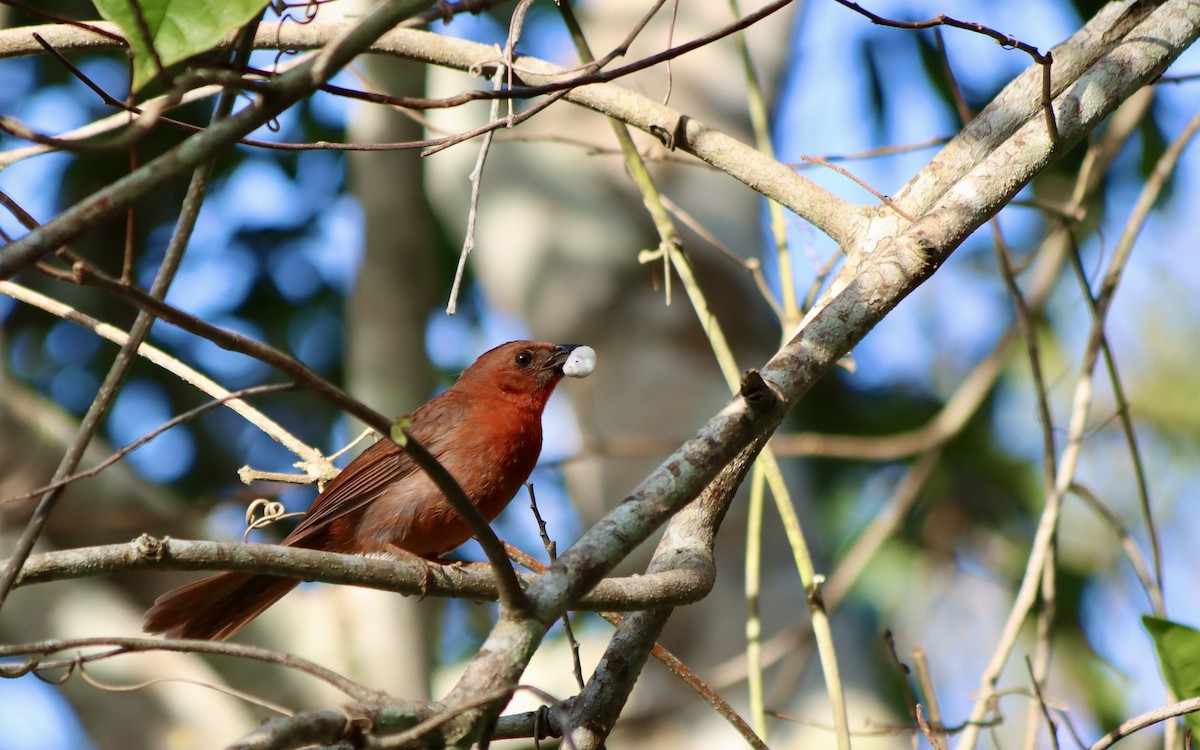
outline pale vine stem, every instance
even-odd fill
[[[849,746],[849,727],[844,697],[829,618],[824,606],[821,582],[816,573],[799,520],[774,454],[769,447],[764,447],[756,462],[762,464],[767,484],[775,501],[805,594],[813,631],[831,705],[839,750],[846,750]],[[676,246],[669,250],[673,265],[707,335],[723,374],[734,390],[738,381],[737,366],[719,323],[709,308],[689,263]]]
[[[1153,611],[1160,617],[1165,617],[1165,613],[1157,609],[1156,601],[1161,603],[1161,594],[1155,582],[1153,573],[1136,541],[1119,516],[1100,500],[1092,490],[1084,485],[1077,483],[1072,485],[1070,492],[1081,500],[1109,527],[1120,543],[1133,571],[1141,586]]]
[[[659,232],[661,245],[657,252],[640,254],[639,260],[643,262],[665,255],[678,275],[700,322],[707,335],[721,370],[732,392],[739,391],[740,373],[719,323],[711,311],[686,258],[683,254],[674,225],[658,197],[658,191],[625,126],[614,121],[613,126],[636,184]],[[761,466],[779,509],[805,592],[837,731],[839,750],[847,750],[849,746],[849,729],[844,698],[829,621],[823,610],[815,572],[800,525],[777,462],[769,447],[764,447],[755,465]]]
[[[1159,197],[1167,179],[1174,171],[1185,149],[1200,129],[1200,113],[1193,117],[1160,157],[1151,175],[1147,178],[1131,211],[1108,266],[1099,291],[1094,298],[1081,274],[1081,281],[1093,320],[1093,324],[1086,353],[1085,367],[1094,371],[1099,356],[1103,354],[1136,471],[1143,514],[1148,529],[1155,567],[1155,579],[1157,586],[1156,614],[1165,612],[1160,550],[1147,495],[1144,490],[1144,474],[1128,414],[1128,405],[1105,334],[1105,322],[1118,285],[1137,238],[1149,217],[1151,210]],[[1169,750],[1175,746],[1175,723],[1168,723],[1164,733],[1164,747]],[[1168,685],[1165,695],[1170,702],[1178,698]],[[1074,258],[1077,274],[1082,269],[1076,253]]]
[[[920,428],[885,436],[875,437],[805,433],[776,436],[772,441],[777,452],[786,455],[820,456],[858,460],[897,460],[936,449],[957,435],[979,408],[1001,374],[1017,335],[1016,323],[985,359],[972,370],[937,415]],[[1133,100],[1117,112],[1102,137],[1087,150],[1070,202],[1055,213],[1082,222],[1082,212],[1104,184],[1101,177],[1145,113],[1149,97]],[[906,512],[900,499],[908,496],[898,487],[886,510],[863,532],[837,566],[824,589],[828,610],[835,610],[869,561]],[[1027,302],[1031,312],[1042,311],[1058,277],[1064,253],[1055,249],[1069,240],[1069,223],[1055,226],[1029,256],[1047,261],[1034,271]],[[768,666],[783,660],[805,644],[805,631],[798,625],[774,636],[763,645],[763,661]],[[731,658],[714,669],[712,681],[718,688],[746,678],[748,669],[744,657]],[[1142,576],[1152,602],[1161,598],[1150,573]],[[1129,540],[1131,564],[1139,571],[1137,547]],[[1096,502],[1097,512],[1103,515],[1108,510]],[[905,476],[900,485],[908,485],[911,477]],[[1119,523],[1114,528],[1120,535]]]
[[[750,275],[763,299],[777,318],[782,318],[783,310],[775,299],[763,273],[761,261],[756,257],[744,258],[723,242],[693,216],[665,195],[660,195],[662,204],[677,220],[710,245],[724,257],[741,268]]]
[[[1045,491],[1048,497],[1053,490],[1055,453],[1051,415],[1044,380],[1041,374],[1037,341],[1031,319],[1030,306],[1023,296],[1017,284],[1008,246],[1004,240],[998,217],[993,217],[989,222],[992,226],[997,257],[1005,283],[1014,301],[1018,325],[1025,341],[1039,410],[1045,456],[1044,467],[1046,475]],[[1042,573],[1041,606],[1037,617],[1036,632],[1035,661],[1027,661],[1035,692],[1041,697],[1041,688],[1049,668],[1051,627],[1055,613],[1056,571],[1053,538]],[[934,35],[940,59],[956,109],[964,126],[973,119],[973,114],[964,97],[947,54],[940,28],[934,26]],[[1025,724],[1023,747],[1031,750],[1037,738],[1039,708],[1044,709],[1044,703],[1031,703]],[[1053,725],[1047,712],[1046,717],[1053,731]],[[1053,133],[1053,115],[1051,110],[1050,121]],[[1049,78],[1044,78],[1044,84],[1049,87]]]
[[[764,508],[763,497],[768,461],[757,460],[753,469],[745,561],[745,593],[747,604],[747,661],[749,666],[748,689],[751,716],[760,735],[766,740],[767,732],[761,655],[762,631],[760,604],[762,549],[761,536]],[[772,240],[775,247],[782,304],[781,331],[789,331],[799,324],[800,317],[787,234],[787,224],[781,204],[768,198],[767,202]],[[770,131],[769,116],[745,35],[739,32],[733,37],[741,61],[746,89],[747,106],[757,147],[763,153],[774,158],[776,154]],[[730,9],[735,19],[741,16],[737,0],[729,0]]]
[[[981,678],[977,699],[959,746],[963,750],[973,750],[979,738],[979,724],[991,709],[999,676],[1017,640],[1024,620],[1036,601],[1039,586],[1057,527],[1058,517],[1062,499],[1073,485],[1093,396],[1093,376],[1099,357],[1107,313],[1136,238],[1160,193],[1166,176],[1175,168],[1184,148],[1200,127],[1200,115],[1196,115],[1171,144],[1155,166],[1154,177],[1144,184],[1110,262],[1099,294],[1082,366],[1076,383],[1066,445],[1034,541],[1024,576],[998,644]]]
[[[320,452],[301,441],[265,414],[241,399],[229,398],[229,391],[211,379],[151,344],[141,343],[136,353],[214,399],[226,399],[225,405],[303,460],[307,474],[333,472],[332,468]],[[100,337],[122,346],[129,340],[129,334],[121,329],[93,318],[66,304],[13,282],[0,281],[0,292],[14,299],[91,330]]]
[[[1041,357],[1036,330],[1029,305],[1017,283],[1010,250],[1003,236],[998,217],[989,221],[993,229],[995,250],[1001,274],[1013,300],[1019,329],[1026,346],[1027,356],[1043,437],[1044,492],[1048,498],[1054,493],[1056,452],[1053,428],[1053,420],[1047,387],[1040,362]],[[1039,695],[1049,667],[1051,626],[1056,609],[1056,561],[1057,531],[1051,535],[1041,575],[1040,592],[1041,606],[1038,611],[1035,628],[1035,660],[1028,663],[1030,676]],[[1037,738],[1040,708],[1037,702],[1030,702],[1024,728],[1023,749],[1032,750]]]
[[[736,395],[740,386],[740,372],[718,321],[710,309],[681,247],[675,226],[659,197],[659,193],[625,125],[615,120],[610,120],[636,186],[659,234],[660,244],[658,251],[639,253],[639,261],[646,262],[663,256],[678,275],[731,390]],[[821,603],[819,584],[797,515],[776,460],[768,445],[764,447],[755,464],[761,464],[781,517],[805,593],[834,720],[839,750],[850,750],[849,727],[843,690],[830,623]],[[580,30],[576,26],[570,29],[580,55],[586,63],[592,57]],[[569,25],[573,17],[564,12]]]
[[[783,330],[792,330],[800,321],[800,315],[793,277],[790,249],[787,240],[787,225],[782,205],[768,198],[767,203],[770,219],[770,228],[777,258],[780,281],[780,292],[784,311],[782,325]],[[756,145],[759,151],[771,157],[775,157],[775,150],[770,131],[769,114],[744,32],[740,32],[732,36],[742,62],[748,109]],[[729,6],[735,20],[741,17],[737,0],[729,0]]]
[[[1147,477],[1145,467],[1132,421],[1130,405],[1106,334],[1100,343],[1122,430],[1134,473],[1139,504],[1147,534],[1153,565],[1153,584],[1147,590],[1153,610],[1158,616],[1165,616],[1165,605],[1163,590],[1163,577],[1160,540],[1150,501]],[[1098,305],[1096,297],[1092,293],[1077,248],[1073,247],[1071,255],[1072,264],[1091,315],[1096,315]],[[1150,180],[1156,179],[1157,175],[1151,175]]]
[[[1101,318],[1107,314],[1123,265],[1117,258],[1128,255],[1167,179],[1176,167],[1183,151],[1200,129],[1200,113],[1191,119],[1180,134],[1168,147],[1147,179],[1123,231],[1099,292],[1094,297],[1087,286],[1077,253],[1073,258],[1092,316]],[[1146,476],[1132,425],[1129,406],[1107,338],[1101,329],[1101,346],[1121,421],[1135,471],[1140,504],[1151,550],[1156,587],[1150,591],[1155,614],[1164,615],[1161,550],[1148,496]]]
[[[745,596],[747,607],[745,630],[747,643],[745,654],[748,672],[747,677],[751,719],[757,732],[764,740],[768,740],[763,682],[762,641],[762,622],[760,610],[762,549],[762,536],[764,513],[765,474],[756,467],[752,474],[747,515],[745,566]]]

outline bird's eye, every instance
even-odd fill
[[[524,368],[528,367],[533,362],[533,354],[528,350],[522,350],[515,356],[515,362],[519,367]]]

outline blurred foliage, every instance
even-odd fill
[[[341,154],[240,148],[220,160],[189,260],[176,285],[208,318],[294,353],[335,383],[344,381],[342,314],[355,267],[358,237]],[[848,604],[862,631],[879,632],[901,617],[902,602],[874,596],[900,577],[985,559],[989,573],[1007,582],[1019,576],[1046,492],[1041,456],[1011,432],[1015,408],[1028,434],[1038,434],[1030,380],[1022,367],[1012,367],[964,430],[951,441],[915,507]],[[841,372],[826,378],[795,408],[784,429],[879,437],[922,426],[946,404],[960,351],[927,335],[892,345],[930,348],[932,355],[917,378],[879,366],[885,377],[877,384]],[[0,321],[9,370],[75,414],[82,413],[112,357],[112,346],[98,345],[50,316],[16,305]],[[955,112],[950,86],[931,32],[908,33],[904,41],[883,48],[870,28],[849,44],[866,82],[860,92],[874,142],[882,144],[913,105]],[[803,461],[803,497],[811,498],[819,568],[826,571],[880,509],[906,464],[817,459]],[[1108,724],[1125,717],[1121,670],[1089,642],[1088,598],[1113,574],[1111,558],[1091,568],[1064,566],[1058,575],[1056,635],[1077,645],[1061,656],[1076,685],[1086,692],[1096,721]],[[177,430],[192,439],[194,456],[171,485],[188,502],[236,492],[236,468],[248,462],[261,469],[288,470],[285,452],[223,409]],[[1200,443],[1200,417],[1194,397],[1194,355],[1179,354],[1177,344],[1192,339],[1186,319],[1164,322],[1145,336],[1156,363],[1175,355],[1175,367],[1143,374],[1130,388],[1135,410],[1155,439]],[[138,280],[146,285],[169,237],[187,181],[181,179],[137,206],[130,241]],[[23,100],[38,92],[60,92],[80,113],[80,122],[110,113],[69,71],[48,56],[2,62],[28,71],[23,90],[2,97],[11,114],[24,120]],[[157,323],[152,337],[233,388],[272,379],[272,373]],[[1011,322],[1011,303],[999,288],[989,235],[982,232],[967,242],[938,277],[953,274],[964,296],[991,296],[1005,313],[997,329]],[[55,195],[44,197],[48,210],[60,209],[130,171],[130,153],[70,158]],[[338,415],[320,400],[289,394],[255,404],[310,443],[331,447]],[[1137,187],[1173,137],[1154,109],[1129,147],[1137,157],[1119,160],[1106,178],[1110,183]],[[127,327],[136,311],[110,297],[26,273],[20,280],[119,327]],[[342,123],[320,103],[306,101],[282,121],[280,132],[255,136],[294,142],[343,139]],[[156,392],[166,400],[160,419],[197,405],[195,391],[141,362],[131,375],[148,403]],[[113,220],[86,235],[73,249],[114,274],[120,270],[128,224]],[[1076,179],[1087,143],[1069,151],[1033,183],[1032,194],[1058,200]],[[1069,338],[1086,317],[1074,280],[1067,276],[1058,289],[1066,300],[1036,322]],[[1100,225],[1113,196],[1102,191],[1075,239],[1085,252],[1104,258]],[[133,160],[142,164],[178,143],[186,134],[162,126],[138,144]],[[899,100],[894,76],[920,74],[932,100],[913,103]],[[1013,251],[1024,258],[1047,223],[1037,218],[1022,220]],[[83,19],[92,17],[88,3],[46,0],[41,11]],[[985,104],[1007,80],[999,73],[985,88],[967,87],[963,94],[973,110]],[[71,60],[85,70],[125,64],[117,54],[72,54]],[[1070,338],[1070,349],[1053,373],[1055,390],[1069,383],[1080,342]],[[898,71],[892,57],[902,45],[916,44],[920,64]],[[204,124],[212,104],[198,102],[172,114],[189,122]],[[903,711],[899,678],[880,679],[887,703]],[[455,256],[439,251],[438,286],[448,286]],[[113,422],[132,418],[118,408],[109,415],[109,434],[125,436],[128,431]],[[1072,7],[1084,19],[1104,3],[1075,0]],[[12,23],[41,23],[46,19],[10,9]],[[934,312],[920,320],[927,326],[954,323]],[[993,344],[981,330],[972,344],[983,352]],[[888,656],[871,648],[881,672]],[[261,210],[250,197],[267,190]],[[1178,190],[1164,194],[1164,203],[1178,198]],[[477,298],[466,294],[467,314]]]

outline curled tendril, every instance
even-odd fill
[[[281,60],[286,56],[294,56],[299,51],[280,44],[276,53],[273,63],[273,67],[277,69],[280,65]]]
[[[50,685],[57,686],[64,684],[69,680],[78,668],[82,671],[82,667],[83,659],[82,654],[76,654],[72,660],[62,668],[65,670],[61,676],[57,677],[53,677],[48,674],[38,662],[33,662],[29,671],[39,680]],[[55,665],[54,669],[61,668]]]
[[[247,527],[243,536],[243,541],[246,542],[251,531],[263,528],[283,519],[302,516],[304,512],[286,512],[285,506],[279,501],[257,498],[248,505],[245,516]]]
[[[22,663],[0,663],[0,678],[7,679],[16,679],[36,670],[38,665],[37,658],[28,655]]]
[[[276,31],[276,45],[277,50],[274,61],[274,67],[278,67],[281,60],[284,56],[294,56],[299,50],[285,46],[281,43],[280,36],[284,23],[291,22],[301,25],[308,25],[315,21],[321,5],[332,0],[306,0],[306,2],[277,2],[273,4],[273,9],[280,17],[280,23]],[[303,8],[303,18],[298,17],[290,11],[296,8]]]

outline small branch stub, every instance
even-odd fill
[[[821,588],[825,581],[825,576],[817,573],[813,578],[811,586],[807,589],[806,596],[807,600],[810,606],[821,611],[825,611],[825,604]]]
[[[771,410],[779,405],[780,398],[774,389],[765,380],[757,370],[751,369],[744,372],[739,392],[750,408],[756,413],[763,413]]]
[[[156,560],[160,560],[164,558],[166,553],[166,538],[160,540],[148,534],[144,533],[134,540],[133,544],[138,554],[145,558]]]
[[[668,151],[674,151],[686,143],[686,126],[688,119],[686,115],[680,115],[671,128],[656,124],[650,125],[649,132],[658,139]]]

